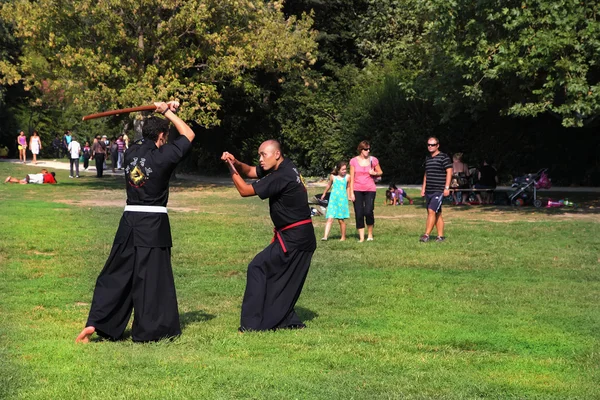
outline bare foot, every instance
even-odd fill
[[[87,326],[89,327],[84,328],[81,332],[76,339],[76,343],[88,343],[90,340],[91,335],[95,332],[95,327],[91,326]]]
[[[5,180],[5,183],[8,183],[10,181],[11,177],[12,176],[8,176]]]
[[[340,241],[344,241],[347,239],[345,238],[341,238]]]

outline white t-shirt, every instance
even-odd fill
[[[77,141],[73,140],[69,143],[68,148],[70,152],[70,155],[72,159],[79,158],[81,149],[81,148],[80,144]]]

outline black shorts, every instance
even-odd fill
[[[427,210],[428,209],[430,209],[436,212],[436,213],[440,213],[442,210],[442,204],[444,196],[443,197],[443,192],[429,192],[431,193],[426,193],[425,197]]]

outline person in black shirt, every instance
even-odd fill
[[[498,181],[497,172],[495,168],[490,165],[486,160],[484,160],[481,168],[478,173],[478,182],[474,186],[475,189],[495,189],[497,185]],[[492,202],[493,198],[493,193],[485,192],[482,193],[478,192],[476,194],[478,202],[481,204],[488,204]],[[481,198],[483,194],[485,200]]]
[[[247,271],[247,282],[241,312],[240,332],[255,330],[290,329],[300,329],[306,327],[295,312],[294,307],[300,295],[317,244],[312,223],[306,188],[302,178],[295,165],[282,155],[280,144],[274,140],[267,140],[259,146],[260,166],[250,166],[236,160],[234,156],[227,152],[223,152],[222,159],[228,163],[234,184],[242,197],[257,195],[262,199],[269,198],[270,214],[274,227],[274,240],[249,263]],[[251,184],[245,182],[239,173],[249,178],[260,178]]]
[[[134,319],[132,329],[132,339],[136,342],[154,341],[177,336],[181,334],[177,302],[171,263],[171,251],[172,243],[169,220],[166,207],[169,193],[169,180],[174,169],[191,147],[195,135],[191,128],[174,113],[179,106],[177,102],[155,103],[157,112],[162,113],[166,118],[149,117],[143,125],[143,140],[129,147],[125,155],[125,180],[127,196],[126,206],[117,231],[109,257],[96,282],[92,303],[86,326],[78,336],[75,342],[88,342],[94,332],[102,337],[114,340],[121,338],[129,320],[132,310],[134,310]],[[174,140],[166,144],[170,120],[181,135]]]
[[[425,163],[425,173],[422,186],[421,196],[425,198],[428,213],[427,217],[425,233],[420,237],[420,242],[428,242],[431,231],[436,227],[438,235],[436,241],[441,242],[445,240],[444,231],[444,223],[442,215],[442,204],[443,198],[449,195],[449,187],[453,172],[452,161],[448,155],[439,151],[439,140],[435,137],[430,137],[427,141],[427,147],[430,154],[427,157]]]

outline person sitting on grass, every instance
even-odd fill
[[[391,183],[386,191],[386,197],[383,205],[388,205],[388,200],[390,205],[397,205],[399,204],[403,206],[404,198],[408,199],[410,204],[413,205],[413,200],[410,198],[405,190],[401,188],[397,188],[395,184]]]
[[[28,174],[24,179],[20,179],[9,176],[5,179],[5,183],[33,184],[56,184],[57,182],[55,178],[55,172],[50,172],[46,169],[42,169],[40,173],[36,174]]]

